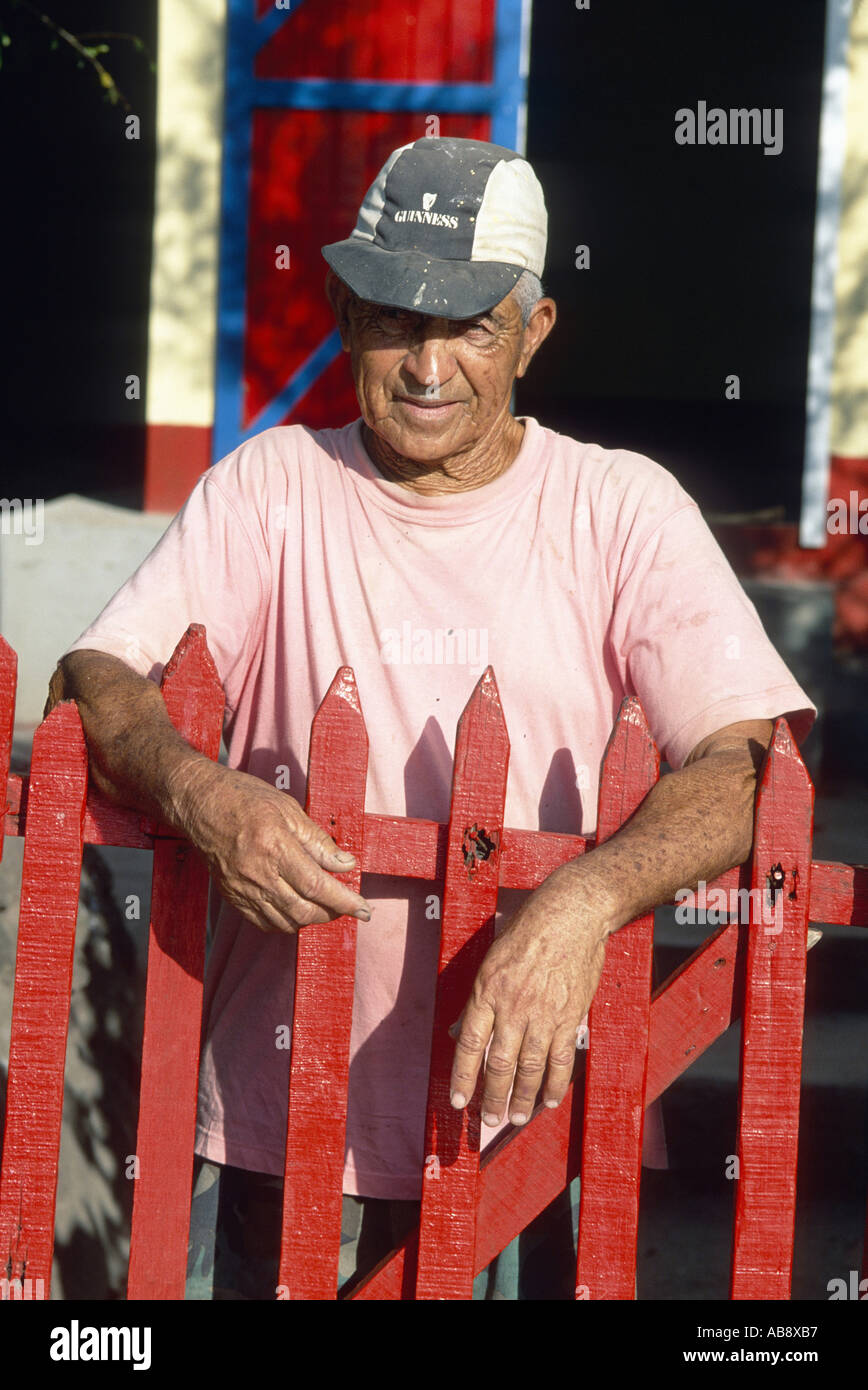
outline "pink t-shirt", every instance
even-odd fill
[[[448,820],[455,726],[479,676],[489,662],[495,671],[511,741],[505,824],[513,827],[589,834],[594,832],[601,756],[623,697],[638,693],[661,753],[676,770],[701,739],[732,722],[786,715],[801,741],[817,712],[777,653],[695,504],[670,473],[644,456],[576,442],[525,417],[523,443],[512,465],[491,484],[458,494],[424,497],[379,475],[363,447],[360,420],[340,429],[313,431],[298,425],[267,430],[207,471],[152,553],[72,648],[92,648],[117,655],[156,680],[189,622],[202,623],[226,693],[229,765],[284,786],[303,804],[310,722],[339,666],[353,667],[370,738],[366,809],[372,813]],[[375,905],[371,923],[359,923],[344,1191],[393,1199],[419,1197],[439,927],[431,902],[435,884],[365,875],[361,891]],[[212,1160],[276,1174],[283,1172],[289,1054],[275,1039],[292,1014],[295,937],[262,933],[221,901],[214,926],[206,979],[206,1032],[201,1069],[197,1151]],[[504,890],[497,901],[501,922],[524,895]]]

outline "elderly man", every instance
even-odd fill
[[[347,1222],[364,1211],[357,1268],[371,1265],[411,1221],[420,1192],[438,930],[429,884],[365,877],[362,898],[337,878],[353,861],[301,812],[310,721],[338,666],[353,666],[371,738],[367,801],[370,812],[447,819],[455,724],[486,661],[494,666],[512,741],[506,823],[536,830],[594,832],[600,758],[623,696],[636,692],[671,768],[625,827],[598,850],[558,869],[533,894],[500,893],[498,934],[482,965],[455,1033],[452,1104],[466,1106],[483,1068],[483,1140],[564,1097],[575,1062],[576,1035],[599,982],[607,935],[648,909],[748,858],[757,770],[778,714],[803,738],[817,712],[778,656],[694,503],[669,473],[645,457],[576,442],[510,410],[512,389],[555,326],[555,304],[540,291],[547,229],[542,191],[528,162],[503,147],[466,140],[423,138],[394,152],[367,193],[351,237],[325,249],[328,293],[352,367],[362,418],[340,429],[272,428],[243,445],[206,474],[151,555],[61,661],[51,696],[78,701],[98,786],[182,830],[205,856],[221,898],[208,964],[197,1154],[223,1167],[223,1241],[247,1263],[231,1296],[274,1297],[277,1207],[284,1156],[288,1057],[274,1039],[291,1014],[295,933],[348,912],[359,919],[345,1179]],[[226,692],[228,768],[199,757],[170,727],[155,681],[184,628],[202,622]],[[536,1296],[570,1296],[569,1254],[558,1286],[536,1284]]]

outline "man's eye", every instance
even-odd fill
[[[405,311],[398,308],[384,309],[378,317],[380,325],[390,331],[402,329],[407,325],[411,316]]]

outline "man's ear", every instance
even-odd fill
[[[348,352],[350,348],[350,341],[349,308],[352,297],[352,292],[329,266],[325,283],[325,291],[333,310],[341,338],[342,350]]]
[[[519,378],[524,376],[533,357],[554,326],[557,314],[555,301],[549,297],[542,297],[532,308],[528,324],[523,331],[523,344],[520,358],[515,375]]]

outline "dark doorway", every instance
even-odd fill
[[[153,0],[49,0],[33,9],[7,3],[0,6],[0,27],[9,35],[0,70],[0,124],[3,130],[4,405],[0,427],[4,492],[46,499],[72,491],[132,506],[142,505],[145,388],[155,152],[155,78],[148,61],[156,55],[157,3]],[[147,47],[144,53],[131,39],[86,37],[87,46],[108,43],[110,52],[98,55],[140,121],[139,138],[127,138],[126,107],[105,101],[98,74],[33,14],[39,8],[76,36],[110,32],[135,36]],[[139,377],[139,395],[127,379],[131,374]]]
[[[825,15],[823,0],[732,0],[725,6],[675,0],[660,6],[637,0],[577,8],[538,1],[533,8],[527,152],[543,183],[551,215],[545,288],[559,301],[560,323],[517,393],[517,408],[576,438],[646,453],[671,470],[703,508],[719,514],[779,508],[778,520],[797,521],[800,501],[816,169]],[[675,142],[676,111],[709,107],[781,110],[782,147],[776,155],[755,144],[680,145]],[[590,269],[576,269],[576,246],[589,246]],[[738,375],[740,398],[726,399],[726,378]]]

